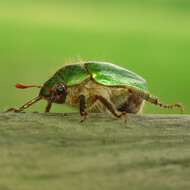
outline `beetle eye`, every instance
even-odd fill
[[[58,85],[60,86],[57,86],[56,90],[58,94],[63,94],[65,91],[65,87],[62,85]]]

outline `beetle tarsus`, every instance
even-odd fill
[[[32,105],[42,99],[41,98],[39,95],[38,97],[36,97],[33,99],[29,101],[22,106],[18,109],[12,108],[9,109],[5,112],[18,112],[16,113],[21,112],[24,110],[28,108]]]
[[[16,113],[21,112],[19,109],[13,108],[11,108],[5,111],[6,112],[12,112]]]
[[[122,118],[125,124],[126,122],[127,124],[128,118],[128,113],[127,112],[123,112],[120,114],[120,118]]]
[[[157,105],[161,107],[161,108],[170,109],[179,108],[181,111],[181,113],[184,113],[184,108],[183,104],[179,103],[171,104],[165,104],[161,103],[159,99],[154,97],[148,96],[146,100],[147,101],[155,105]]]
[[[178,103],[173,104],[169,105],[165,104],[167,105],[161,104],[163,103],[158,103],[158,105],[162,108],[170,109],[179,108],[182,114],[184,113],[184,106],[182,104]]]
[[[87,117],[88,114],[85,112],[79,114],[81,115],[81,120],[80,121],[81,123],[85,121]]]

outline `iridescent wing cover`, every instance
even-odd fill
[[[142,91],[147,92],[147,88],[146,81],[140,76],[133,72],[118,66],[110,63],[104,62],[96,62],[90,61],[86,63],[85,62],[85,66],[90,74],[91,74],[93,79],[98,83],[108,86],[126,86],[134,88]]]

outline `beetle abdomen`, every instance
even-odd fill
[[[66,103],[70,105],[75,107],[79,107],[79,97],[80,95],[84,95],[86,99],[86,107],[88,112],[105,112],[106,108],[98,101],[96,101],[95,97],[96,95],[100,95],[102,96],[110,102],[116,110],[121,111],[123,111],[118,109],[120,108],[126,104],[127,101],[128,103],[128,98],[130,97],[128,93],[128,89],[124,88],[112,87],[105,86],[98,84],[92,80],[88,80],[79,85],[71,87],[68,88],[68,94],[66,99]],[[139,104],[131,104],[134,102],[130,101],[129,104],[130,104],[130,108],[129,112],[132,113],[136,113],[140,110],[142,102],[139,102]]]

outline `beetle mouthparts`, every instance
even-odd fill
[[[31,88],[36,87],[37,88],[41,88],[43,86],[37,85],[26,85],[18,83],[19,84],[14,85],[17,87],[15,88],[22,89]]]

